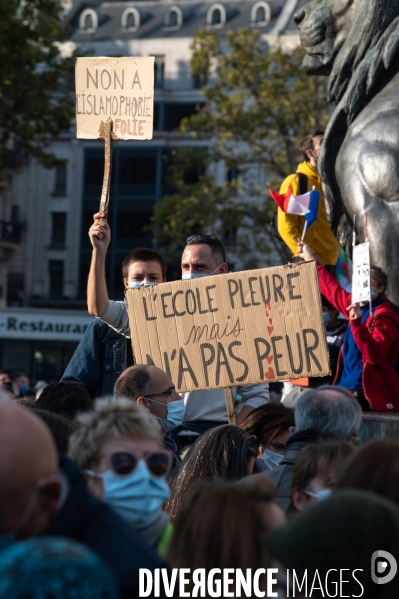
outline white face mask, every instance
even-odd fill
[[[140,281],[129,282],[128,285],[129,288],[138,288],[142,286],[147,286],[157,284],[156,282],[152,282],[144,280]]]
[[[273,469],[279,465],[285,456],[283,455],[275,452],[271,450],[266,448],[263,453],[261,458],[269,469]]]
[[[222,265],[220,265],[211,273],[190,273],[192,272],[182,275],[182,280],[188,280],[193,279],[200,278],[213,275]]]

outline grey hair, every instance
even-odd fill
[[[115,399],[111,396],[96,401],[94,411],[83,413],[76,418],[77,430],[69,437],[68,456],[82,469],[91,468],[99,457],[102,446],[107,440],[128,436],[140,439],[152,439],[158,442],[163,448],[163,436],[160,424],[146,409],[126,398]]]
[[[295,418],[296,432],[310,430],[318,433],[322,436],[331,437],[348,441],[353,437],[358,435],[362,420],[362,411],[357,399],[344,388],[337,386],[324,385],[318,388],[302,393],[295,407]]]

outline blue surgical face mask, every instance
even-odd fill
[[[147,286],[157,284],[157,282],[152,282],[144,280],[140,281],[129,282],[128,286],[130,287],[128,288],[138,288],[142,286]]]
[[[185,412],[185,406],[184,401],[185,400],[181,399],[166,403],[167,409],[167,414],[166,419],[160,419],[161,426],[165,432],[167,432],[181,425],[182,423]]]
[[[28,393],[29,389],[29,385],[25,383],[24,383],[20,385],[19,390],[20,391],[20,395],[23,396]]]
[[[370,289],[370,295],[372,300],[374,300],[377,296],[378,295],[376,291],[372,286]]]
[[[147,401],[151,401],[160,405],[166,405],[167,411],[167,415],[165,419],[162,419],[155,416],[159,421],[164,431],[167,432],[181,425],[184,415],[185,411],[185,407],[184,400],[182,399],[171,401],[165,404],[163,403],[147,397]]]
[[[279,465],[285,456],[283,455],[275,452],[271,450],[266,448],[263,453],[261,458],[269,469],[273,469]]]
[[[320,501],[327,498],[332,493],[331,489],[321,489],[315,493],[308,490],[304,490],[306,494],[317,499],[317,501]]]
[[[324,312],[323,315],[323,322],[325,327],[329,326],[331,324],[332,320],[328,312]]]
[[[111,470],[107,470],[102,474],[96,474],[90,471],[88,473],[103,479],[104,495],[104,502],[108,504],[117,514],[135,528],[148,524],[155,518],[163,503],[169,498],[170,492],[169,487],[166,481],[163,477],[154,477],[149,471],[143,459],[139,461],[136,468],[131,474],[124,476],[120,476],[116,474]]]
[[[221,266],[220,264],[212,273],[191,273],[183,274],[182,276],[182,280],[189,280],[193,279],[200,278],[213,275]]]

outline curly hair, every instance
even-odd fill
[[[125,398],[114,399],[110,397],[97,400],[94,411],[87,413],[80,414],[76,420],[77,428],[69,440],[68,455],[82,470],[92,467],[99,457],[101,448],[106,441],[125,436],[133,436],[139,439],[152,439],[159,442],[160,447],[163,447],[163,436],[161,427],[157,420],[144,408]]]

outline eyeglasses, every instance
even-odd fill
[[[147,455],[143,458],[151,474],[158,477],[166,476],[170,471],[172,463],[172,458],[171,454],[165,451],[161,451]],[[114,472],[121,476],[125,476],[133,472],[137,467],[139,460],[137,457],[132,454],[125,452],[116,452],[111,455],[111,465]]]
[[[216,241],[217,239],[215,236],[211,235],[205,235],[199,234],[195,235],[192,235],[186,238],[186,245],[195,239],[204,243],[212,243]]]
[[[159,402],[153,399],[155,397],[166,397],[170,395],[173,401],[174,396],[176,392],[174,387],[171,388],[163,392],[155,394],[153,394],[150,396],[143,396],[146,400],[152,401],[161,405],[166,405],[162,402]]]

